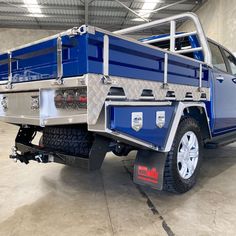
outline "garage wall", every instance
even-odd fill
[[[10,29],[4,28],[0,28],[0,37],[1,41],[0,48],[0,53],[9,49],[29,43],[46,37],[51,36],[63,31],[64,30],[48,30],[28,29],[24,29],[8,28]],[[140,36],[134,35],[130,35],[131,38],[137,38],[147,37],[144,35]]]
[[[0,28],[0,37],[1,41],[0,48],[0,52],[2,52],[15,47],[19,46],[23,44],[29,43],[33,41],[37,40],[56,34],[61,31],[55,30],[44,30],[24,29],[16,29],[12,28],[8,29],[4,28]]]
[[[236,12],[236,0],[208,0],[208,2],[201,7],[196,13],[199,16],[204,28],[206,35],[210,38],[220,43],[233,52],[236,52],[236,45],[235,41],[236,35],[236,16],[235,18]],[[192,27],[190,23],[186,23],[178,29],[184,31],[192,29]]]

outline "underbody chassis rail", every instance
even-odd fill
[[[40,146],[34,145],[31,142],[36,134],[32,128],[20,128],[16,138],[15,146],[11,155],[10,154],[10,158],[24,163],[28,164],[30,160],[36,161],[40,163],[45,163],[54,162],[76,167],[84,168],[90,170],[95,170],[100,169],[106,154],[109,150],[110,140],[106,138],[99,135],[96,135],[91,149],[88,157],[81,157],[69,155],[62,153],[46,148]]]

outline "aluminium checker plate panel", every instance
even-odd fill
[[[143,90],[152,90],[153,96],[153,101],[166,101],[170,100],[175,101],[210,101],[210,88],[201,88],[200,91],[198,87],[185,85],[174,84],[170,84],[169,83],[167,87],[163,87],[163,83],[159,82],[151,81],[136,79],[132,79],[121,77],[110,76],[111,82],[110,84],[104,84],[102,80],[103,75],[95,74],[88,74],[87,77],[88,106],[87,115],[87,123],[90,125],[95,125],[97,121],[103,107],[106,99],[111,87],[123,88],[125,94],[125,98],[129,101],[140,101],[143,99],[142,94]],[[175,97],[167,97],[168,91],[173,92]],[[206,94],[204,98],[202,98],[202,94]],[[188,95],[191,94],[191,99]]]

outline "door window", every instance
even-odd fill
[[[233,75],[236,75],[236,59],[233,55],[228,52],[229,51],[224,50],[225,55],[230,67],[231,71]]]
[[[215,44],[211,42],[209,42],[209,46],[212,54],[212,62],[213,66],[223,71],[227,72],[226,63],[225,65],[224,59],[219,47]]]

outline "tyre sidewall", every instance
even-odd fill
[[[181,121],[176,134],[174,142],[172,148],[172,159],[173,157],[171,169],[172,175],[175,181],[175,187],[174,187],[177,192],[181,193],[185,192],[189,190],[195,185],[200,169],[202,161],[203,147],[203,143],[201,133],[201,131],[198,124],[194,119],[190,118],[186,118]],[[178,170],[177,163],[177,155],[180,143],[182,138],[188,131],[192,131],[196,136],[198,141],[199,147],[199,153],[198,162],[193,174],[190,178],[186,179],[182,178]]]

